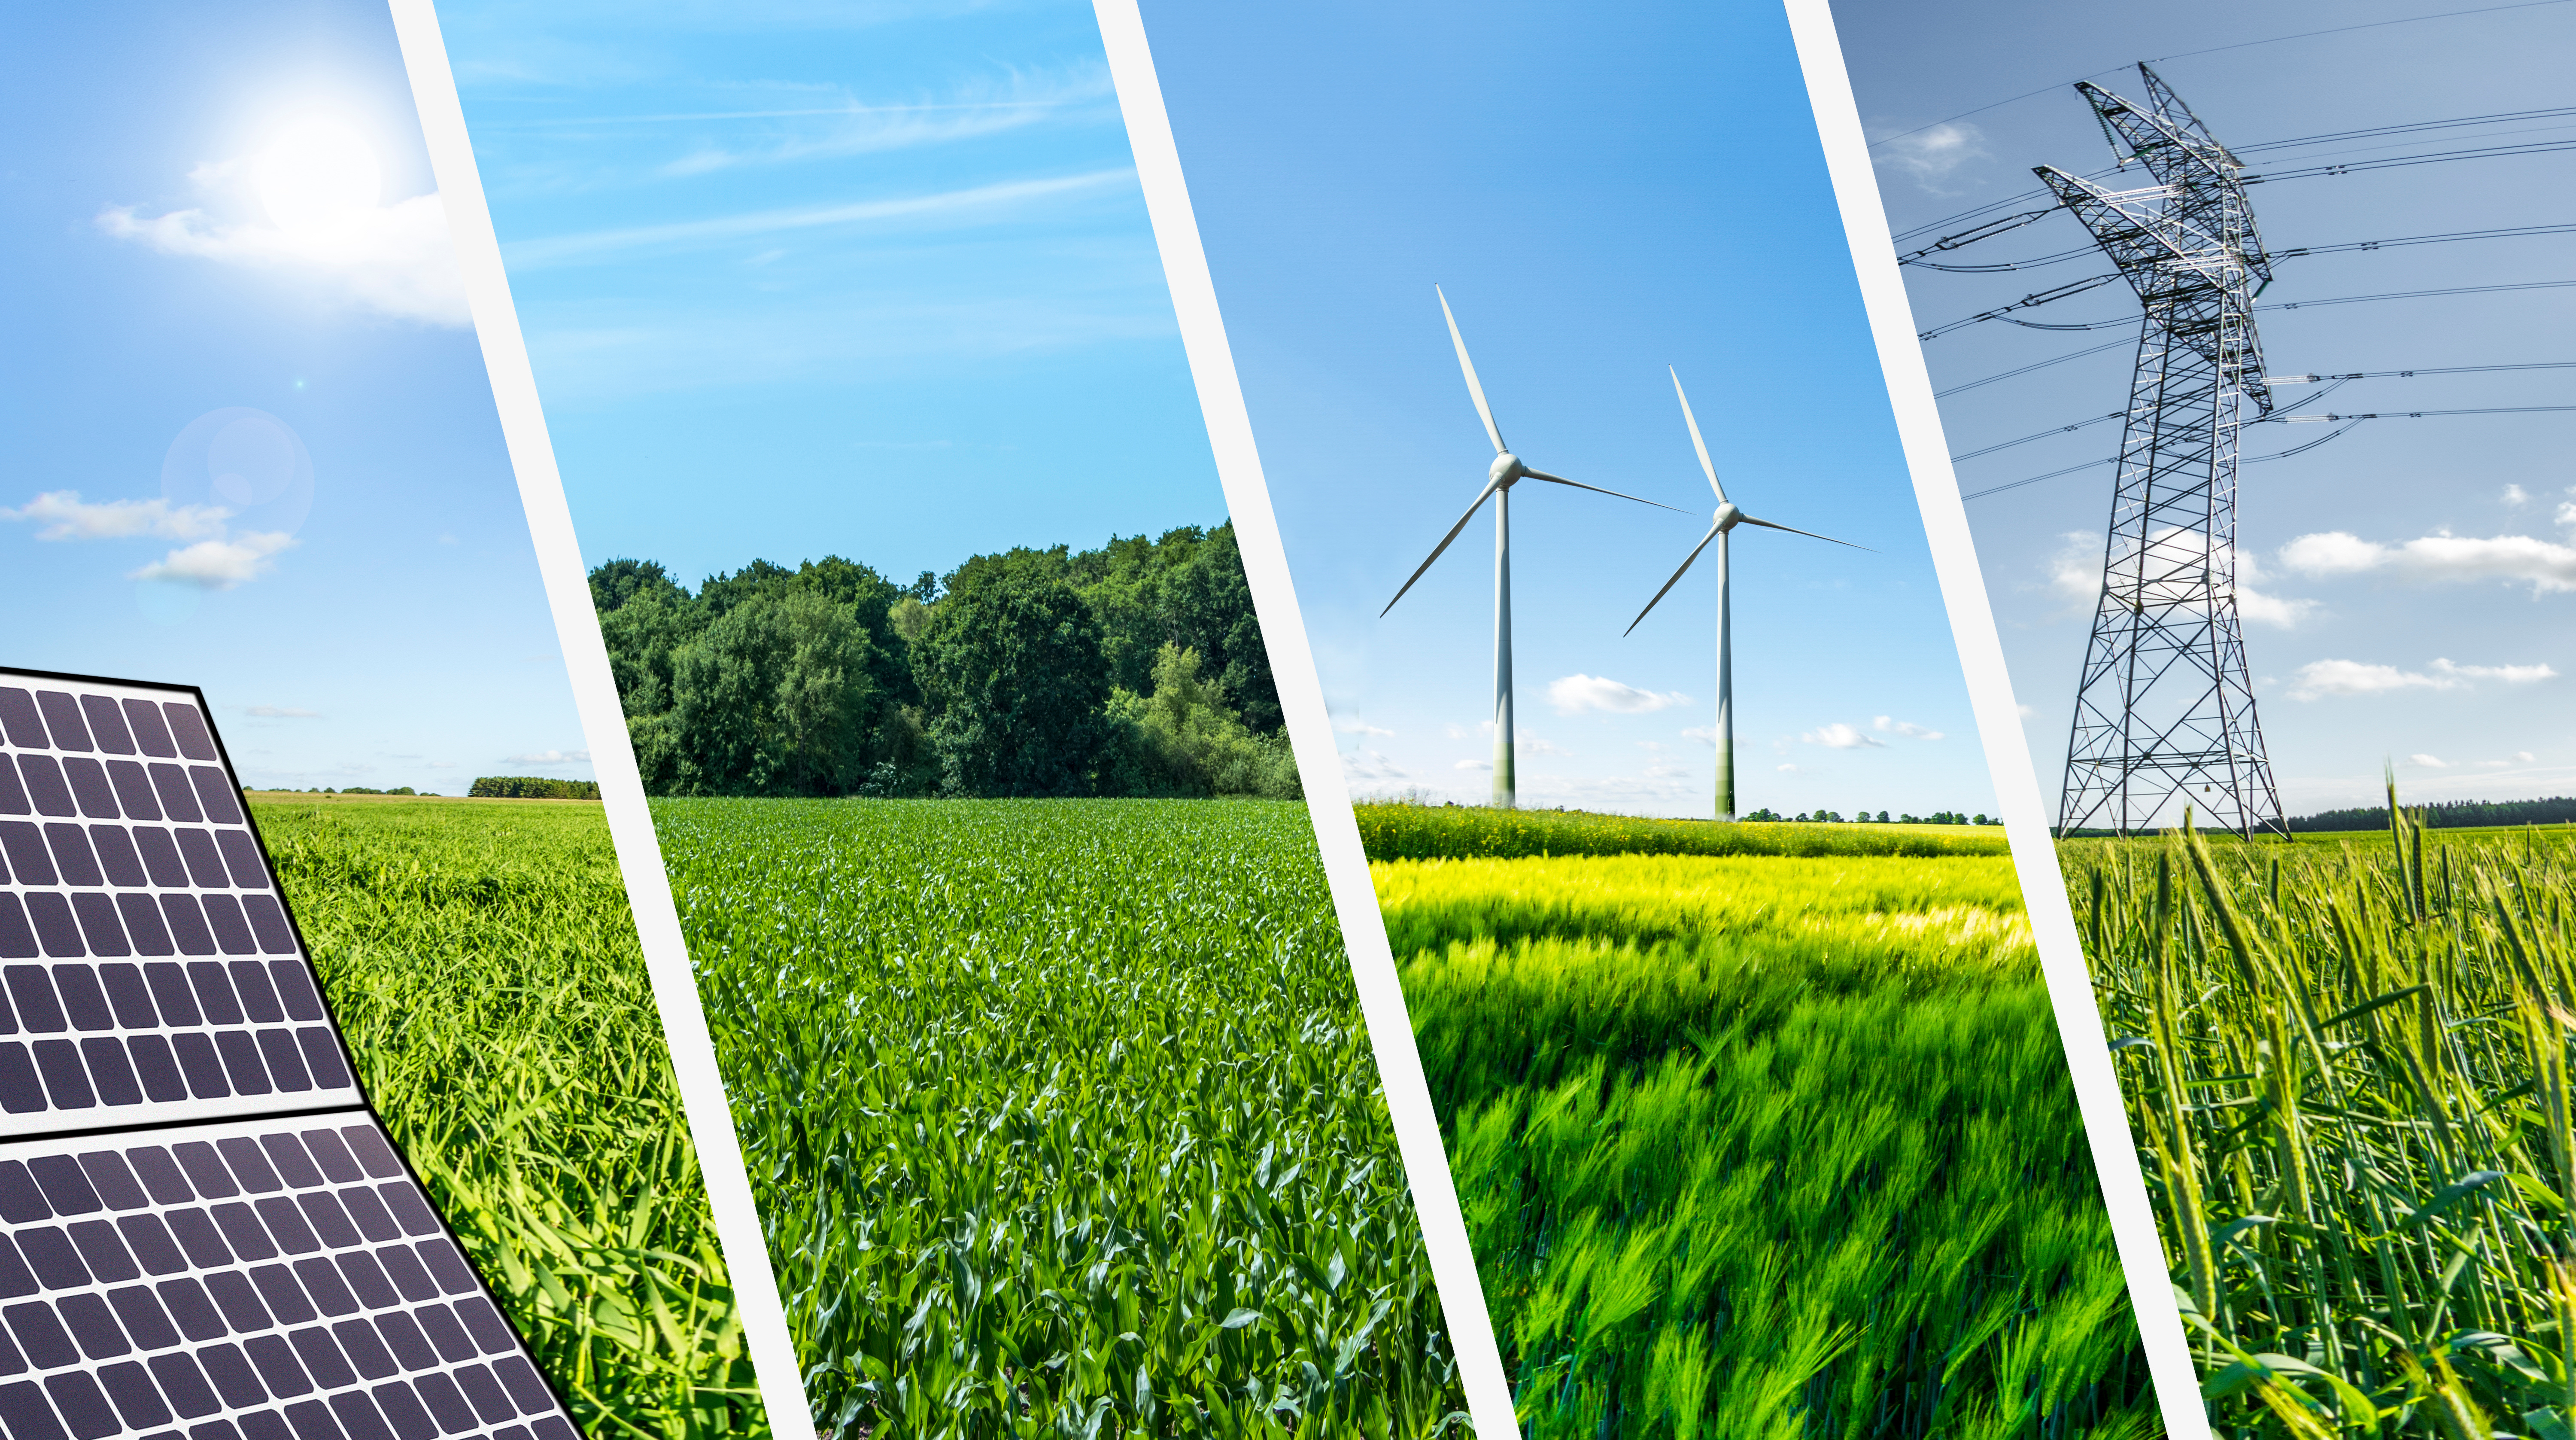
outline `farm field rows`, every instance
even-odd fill
[[[2428,832],[2405,824],[2403,838],[2365,832],[2301,838],[2296,846],[2168,838],[2061,842],[2061,853],[2165,1242],[2221,1433],[2232,1437],[2568,1435],[2576,1407],[2569,1338],[2576,1333],[2576,1248],[2566,1205],[2576,1183],[2568,1072],[2569,1015],[2576,1014],[2576,846],[2563,828]]]
[[[826,1433],[843,1436],[1425,1436],[1465,1407],[1304,806],[1259,801],[661,800],[654,811],[817,1416]]]
[[[1845,854],[1822,858],[1680,855],[1374,860],[1372,866],[1525,1432],[1534,1437],[2149,1436],[2160,1428],[2009,858]]]
[[[253,796],[251,807],[373,1101],[590,1437],[767,1435],[606,823],[597,803]]]

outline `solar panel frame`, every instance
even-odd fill
[[[365,1103],[351,1052],[329,1003],[201,689],[2,667],[0,674],[0,874],[0,1086],[0,1139],[92,1125],[123,1126]],[[82,696],[114,699],[130,733],[118,738],[95,735]],[[128,701],[147,703],[172,726],[166,746],[133,734]],[[57,728],[62,716],[77,717],[73,737]]]
[[[407,1186],[406,1235],[444,1244],[459,1269],[442,1294],[481,1299],[501,1330],[485,1334],[481,1356],[522,1361],[501,1382],[521,1413],[495,1420],[483,1385],[472,1425],[454,1425],[462,1400],[410,1403],[391,1398],[408,1380],[331,1387],[285,1408],[236,1405],[186,1418],[188,1440],[580,1440],[568,1404],[468,1259],[457,1234],[377,1115],[201,688],[0,666],[0,927],[0,1239],[0,1290],[11,1289],[10,1262],[38,1245],[58,1255],[81,1245],[33,1209],[56,1210],[24,1163],[115,1150],[222,1146],[265,1135],[361,1125],[383,1142],[383,1156],[368,1172],[386,1194]],[[33,1362],[9,1305],[0,1302],[0,1424],[11,1440],[103,1440],[150,1431],[145,1440],[184,1440],[175,1423],[137,1423],[101,1370],[128,1362],[87,1352],[31,1381],[7,1369],[11,1355]],[[201,1094],[190,1069],[188,1096],[11,1110],[13,1044],[53,1101],[55,1072],[87,1076],[94,1101],[105,1100],[96,1042],[119,1041],[131,1061],[138,1037],[199,1035],[228,1083],[258,1070],[272,1085],[259,1094],[231,1082],[221,1095]],[[148,897],[170,932],[168,953],[143,954],[134,897]],[[75,1325],[104,1326],[109,1282],[75,1294],[92,1296]],[[10,906],[19,911],[39,953],[25,956],[6,928]],[[179,1393],[156,1368],[157,1390],[121,1369],[114,1384],[167,1397]],[[284,1212],[249,1225],[284,1249]],[[212,944],[176,933],[192,907]],[[298,1090],[276,1084],[298,1058],[310,1083]],[[121,924],[124,953],[99,953],[110,924]],[[36,896],[55,917],[47,934],[34,920]],[[345,1355],[327,1341],[301,1360],[309,1373],[319,1354]],[[135,1319],[118,1310],[121,1332],[140,1345]],[[482,1362],[444,1355],[448,1374]],[[191,907],[163,908],[162,895],[187,895]],[[220,1019],[220,996],[229,996],[239,1020]]]

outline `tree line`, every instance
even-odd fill
[[[2425,807],[2406,806],[2410,812],[2421,810],[2428,828],[2462,828],[2576,822],[2576,797],[2550,797],[2538,799],[2506,802],[2472,801],[2438,802]],[[2389,809],[2383,805],[2326,811],[2287,819],[2285,824],[2292,832],[2383,831],[2389,830]]]
[[[610,559],[589,578],[645,789],[654,795],[879,796],[1297,796],[1302,793],[1231,523],[1123,538],[1078,553],[1066,545],[975,555],[944,576],[925,571],[907,586],[838,555],[789,568],[761,560],[688,589],[652,560]]]

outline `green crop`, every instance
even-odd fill
[[[1532,1438],[2142,1436],[2158,1433],[2153,1401],[2045,991],[2008,859],[1653,857],[1381,862],[1373,869],[1519,1412]]]
[[[2062,852],[2173,1273],[2220,1431],[2243,1436],[2567,1436],[2576,1407],[2576,1276],[2567,1202],[2576,1185],[2567,1046],[2576,1014],[2576,854],[2562,832],[2426,832],[2400,812],[2397,835],[2282,846],[2187,838],[2063,842]]]
[[[1936,827],[1666,820],[1586,812],[1515,810],[1394,802],[1357,804],[1355,810],[1366,851],[1372,860],[1472,857],[1513,858],[1558,855],[1660,854],[1722,856],[1992,856],[2010,853],[2001,831]]]
[[[839,1436],[1424,1436],[1462,1420],[1463,1399],[1305,807],[1273,802],[667,800],[654,811],[818,1422]]]
[[[595,803],[373,800],[254,800],[253,810],[371,1098],[509,1314],[594,1440],[629,1434],[684,1440],[767,1433],[606,824]]]

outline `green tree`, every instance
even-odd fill
[[[770,795],[841,794],[856,790],[868,774],[882,692],[870,670],[871,640],[852,607],[807,590],[744,598],[674,657],[669,776],[682,793]]]
[[[947,793],[983,796],[1061,796],[1093,793],[1108,724],[1103,712],[1110,688],[1100,629],[1080,595],[1062,579],[1060,550],[976,558],[948,581],[948,592],[911,651],[913,673],[924,697],[929,737]]]
[[[1200,677],[1201,659],[1196,652],[1166,642],[1157,653],[1150,697],[1122,688],[1114,691],[1106,709],[1118,729],[1121,754],[1113,779],[1117,788],[1131,794],[1187,796],[1234,795],[1298,798],[1303,794],[1293,754],[1285,735],[1255,736],[1228,704],[1222,685]]]
[[[688,599],[687,592],[672,580],[660,562],[621,558],[608,561],[590,571],[589,584],[596,611],[604,617],[636,598],[649,595],[684,602]]]

